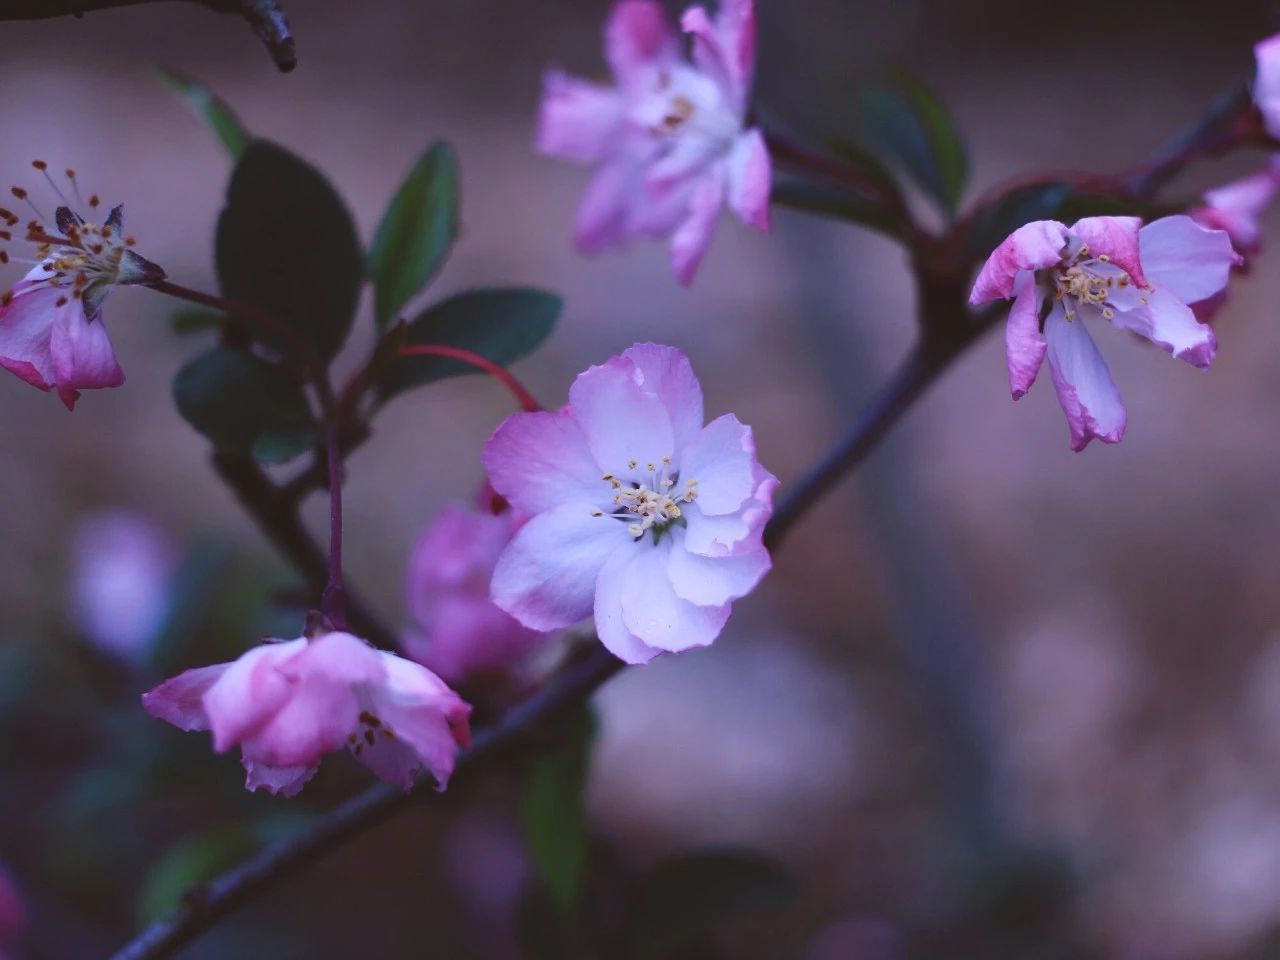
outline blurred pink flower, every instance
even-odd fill
[[[481,674],[507,670],[537,647],[547,634],[527,628],[493,603],[489,587],[498,558],[522,522],[511,509],[498,514],[478,511],[459,504],[448,504],[414,547],[409,564],[406,586],[407,604],[415,625],[402,638],[404,652],[454,685]]]
[[[709,245],[722,206],[726,202],[743,223],[768,231],[771,164],[761,131],[744,127],[755,62],[755,16],[753,0],[723,0],[714,20],[699,6],[690,7],[681,18],[681,29],[692,37],[692,64],[684,58],[660,5],[654,0],[623,0],[615,5],[605,31],[605,51],[616,85],[608,88],[551,71],[545,78],[537,145],[541,152],[598,167],[579,209],[575,242],[584,253],[594,253],[637,237],[671,237],[672,264],[681,282],[690,284]]]
[[[91,224],[64,205],[56,209],[56,230],[34,219],[28,226],[27,239],[36,244],[36,264],[17,285],[0,297],[0,365],[39,390],[56,389],[67,409],[73,409],[81,390],[120,386],[125,380],[102,320],[102,303],[114,285],[149,283],[164,279],[164,270],[127,249],[129,242],[123,234],[123,207],[115,206],[102,226]],[[7,210],[0,213],[8,226],[16,225],[18,217]],[[25,200],[26,192],[15,187],[15,194]],[[8,254],[0,254],[0,261],[8,262]]]
[[[1253,92],[1254,99],[1262,115],[1267,131],[1274,137],[1280,138],[1280,33],[1255,44],[1256,76]]]
[[[1005,332],[1011,392],[1016,400],[1029,391],[1047,354],[1057,396],[1069,423],[1073,450],[1082,450],[1094,437],[1111,444],[1122,439],[1128,417],[1117,387],[1083,320],[1100,318],[1145,337],[1174,356],[1202,369],[1208,367],[1217,351],[1214,330],[1198,320],[1189,305],[1209,299],[1225,288],[1231,267],[1241,263],[1225,231],[1208,229],[1181,215],[1161,219],[1144,227],[1133,217],[1085,217],[1069,228],[1056,221],[1038,221],[1020,227],[993,251],[976,279],[969,303],[976,305],[998,299],[1013,299]]]
[[[156,524],[141,514],[123,510],[98,512],[87,517],[78,525],[72,547],[72,603],[75,619],[85,636],[100,648],[129,660],[143,656],[158,636],[170,612],[172,586],[178,558],[176,547]]]
[[[752,431],[727,414],[704,426],[702,390],[686,356],[672,347],[641,343],[579,375],[570,390],[568,407],[557,413],[519,413],[508,418],[490,439],[482,456],[494,489],[530,518],[499,559],[492,585],[494,601],[531,629],[547,630],[569,626],[594,612],[596,629],[604,645],[627,663],[645,663],[658,654],[711,644],[724,626],[733,601],[752,591],[771,565],[761,539],[777,480],[757,462]]]
[[[215,750],[221,753],[239,744],[247,774],[246,787],[294,796],[314,774],[324,754],[345,746],[381,779],[409,791],[420,771],[429,770],[443,790],[452,771],[459,746],[469,746],[469,706],[428,669],[390,653],[379,651],[349,633],[333,632],[311,639],[270,641],[252,649],[233,662],[184,671],[143,696],[143,707],[152,715],[185,730],[212,730]]]
[[[1203,205],[1191,211],[1190,215],[1198,222],[1207,227],[1226,231],[1238,253],[1246,256],[1256,253],[1261,245],[1260,218],[1272,201],[1280,181],[1280,156],[1275,156],[1262,170],[1207,192],[1203,196]]]
[[[9,945],[22,934],[26,926],[26,910],[23,900],[16,884],[8,872],[0,865],[0,947]],[[7,956],[1,949],[0,958]]]

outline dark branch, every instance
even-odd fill
[[[241,15],[263,42],[276,65],[283,73],[293,70],[297,64],[295,42],[288,20],[276,0],[189,0],[216,12]],[[135,6],[162,0],[7,0],[0,8],[0,20],[27,20],[46,19],[61,16],[76,16],[117,7]]]

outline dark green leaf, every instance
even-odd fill
[[[250,834],[241,826],[235,825],[178,842],[167,850],[151,870],[140,892],[137,906],[139,922],[146,925],[176,908],[193,888],[235,864],[254,849]]]
[[[890,170],[872,153],[854,141],[841,137],[827,137],[824,145],[834,154],[855,170],[866,180],[876,184],[885,190],[897,194],[898,186]]]
[[[529,354],[541,344],[550,333],[562,308],[562,300],[554,294],[530,288],[507,288],[470,291],[454,296],[428,308],[408,326],[409,344],[432,344],[463,348],[505,366]],[[434,357],[405,357],[389,368],[379,381],[379,395],[384,400],[401,391],[452,376],[479,372],[474,366],[455,359]]]
[[[257,139],[244,151],[233,174],[217,230],[217,270],[225,296],[254,305],[278,319],[321,358],[327,360],[340,348],[350,329],[363,275],[363,257],[352,220],[340,197],[317,169],[280,146]],[[254,332],[263,342],[288,352],[291,343],[269,328],[259,327]]]
[[[238,158],[249,144],[251,138],[227,104],[216,96],[204,85],[176,71],[166,68],[157,68],[163,82],[185,99],[208,124],[233,158]]]
[[[224,315],[214,311],[197,308],[179,310],[171,317],[171,327],[174,332],[181,335],[219,329],[223,322]]]
[[[774,204],[806,212],[829,216],[862,225],[891,237],[901,237],[902,226],[897,217],[879,204],[860,200],[848,192],[837,187],[819,182],[784,179],[775,183],[770,196]]]
[[[897,72],[890,85],[868,88],[862,96],[862,126],[866,139],[894,161],[949,215],[953,215],[967,180],[967,155],[963,144],[945,108],[921,82],[904,72]]]
[[[310,448],[319,437],[319,428],[313,419],[304,391],[284,368],[253,356],[224,347],[216,347],[192,359],[179,371],[173,386],[175,400],[182,416],[224,452],[249,453],[267,462],[282,462]]]
[[[729,918],[747,912],[784,905],[794,897],[798,887],[793,877],[773,859],[748,850],[722,849],[689,853],[661,863],[642,878],[624,920],[624,935],[636,957],[660,956],[687,945],[708,934]]]
[[[556,750],[538,757],[531,768],[522,799],[521,814],[525,835],[536,871],[552,898],[566,913],[571,912],[578,899],[586,853],[585,805],[584,796],[589,768],[590,749],[597,729],[595,717],[585,708],[569,729],[562,732],[562,741]]]
[[[380,328],[389,322],[406,303],[423,289],[437,273],[458,233],[459,225],[457,166],[452,148],[447,143],[437,143],[425,152],[409,173],[389,205],[375,234],[369,255],[369,274],[375,285],[375,319]]]

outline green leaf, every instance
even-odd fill
[[[310,448],[318,439],[320,430],[313,418],[303,389],[285,368],[251,355],[224,347],[216,347],[193,358],[177,374],[173,386],[175,401],[182,416],[221,451],[252,454],[265,462],[282,462]]]
[[[157,71],[162,81],[186,100],[208,124],[233,158],[238,158],[249,144],[251,138],[227,104],[211,92],[208,87],[174,70],[161,67]]]
[[[224,315],[218,312],[199,308],[181,309],[172,315],[170,323],[172,330],[177,334],[182,335],[219,329],[224,321]]]
[[[861,124],[866,140],[902,167],[948,216],[953,216],[967,180],[968,164],[965,147],[945,107],[924,84],[906,72],[899,71],[894,74],[890,85],[868,88],[862,95]]]
[[[144,925],[154,921],[177,907],[186,895],[198,885],[237,863],[254,849],[252,838],[242,826],[235,825],[181,841],[166,851],[151,870],[140,892],[137,907],[139,923]]]
[[[374,237],[369,256],[369,274],[375,285],[375,318],[379,327],[386,325],[408,301],[424,289],[441,267],[459,231],[458,174],[454,152],[447,143],[437,143],[425,152],[412,169],[389,204]]]
[[[897,217],[880,204],[861,200],[847,191],[832,185],[805,180],[781,179],[772,186],[771,199],[773,203],[793,209],[832,217],[859,224],[891,237],[901,237],[903,226]]]
[[[218,274],[224,294],[230,299],[250,303],[276,318],[324,361],[332,357],[346,340],[357,304],[364,271],[363,256],[351,217],[338,194],[319,171],[281,146],[255,139],[242,154],[231,179],[217,229],[216,256]],[[257,326],[253,332],[263,342],[287,352],[294,341],[269,327]]]
[[[408,326],[408,343],[459,347],[480,355],[505,367],[535,350],[549,336],[563,306],[562,300],[554,294],[531,288],[494,288],[461,293],[428,308]],[[402,391],[452,376],[480,372],[474,366],[455,359],[435,357],[403,357],[387,369],[379,382],[379,395],[383,401]]]
[[[563,731],[561,745],[553,752],[544,754],[535,760],[525,785],[521,806],[521,819],[535,870],[557,905],[567,913],[572,913],[580,891],[587,846],[585,823],[585,790],[589,769],[590,749],[597,730],[597,721],[589,709],[584,709],[568,730]]]
[[[784,905],[798,893],[795,878],[773,859],[752,851],[727,848],[694,852],[663,861],[642,878],[624,917],[623,931],[627,942],[637,957],[661,956],[685,946],[714,931],[722,922],[742,913]]]

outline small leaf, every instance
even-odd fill
[[[386,325],[408,301],[424,289],[441,267],[459,231],[458,176],[454,152],[447,143],[437,143],[427,150],[414,166],[391,201],[375,234],[369,255],[369,274],[375,285],[375,318],[379,327]]]
[[[924,84],[904,71],[896,72],[890,85],[868,88],[862,96],[862,125],[866,139],[903,168],[939,205],[948,216],[953,215],[965,185],[968,169],[967,155],[962,141],[946,109]]]
[[[174,381],[173,390],[176,403],[182,416],[221,451],[251,454],[267,462],[282,462],[310,448],[319,438],[319,428],[313,418],[303,389],[284,368],[254,356],[224,347],[216,347],[195,357],[180,370]]]
[[[137,906],[139,922],[145,925],[170,912],[199,884],[210,879],[223,870],[232,866],[254,849],[251,837],[241,825],[235,825],[179,842],[167,850],[151,870],[140,892]]]
[[[351,218],[339,195],[317,169],[285,149],[268,141],[254,140],[242,154],[231,179],[217,229],[216,261],[223,292],[228,298],[252,304],[275,317],[324,360],[331,358],[344,342],[351,326],[363,276],[363,256]],[[287,352],[293,343],[272,329],[258,326],[254,332],[262,342]]]
[[[227,104],[211,92],[208,87],[174,70],[162,67],[157,69],[162,81],[186,100],[208,124],[233,158],[238,158],[249,144],[251,138]]]
[[[589,768],[590,748],[597,731],[595,716],[585,709],[565,734],[562,742],[556,750],[538,757],[531,768],[522,799],[521,814],[525,835],[536,871],[558,907],[570,914],[577,902],[586,855],[585,802],[584,796]]]
[[[832,217],[859,224],[891,237],[901,237],[903,227],[898,218],[881,204],[860,200],[850,192],[831,185],[805,180],[781,179],[773,185],[771,200],[775,204],[806,212]]]
[[[224,315],[215,311],[198,308],[178,310],[171,318],[171,329],[177,334],[182,335],[219,329],[224,321]]]
[[[505,367],[535,350],[549,336],[563,306],[562,300],[554,294],[530,288],[495,288],[462,293],[429,307],[408,326],[409,344],[432,344],[464,348]],[[404,357],[386,370],[379,383],[379,394],[383,401],[402,391],[452,376],[480,372],[474,366],[455,359],[436,357]]]
[[[747,850],[721,849],[689,853],[660,863],[642,878],[624,920],[624,936],[637,957],[661,956],[685,946],[710,933],[729,918],[746,912],[784,905],[797,894],[797,882],[780,864],[764,855]]]

